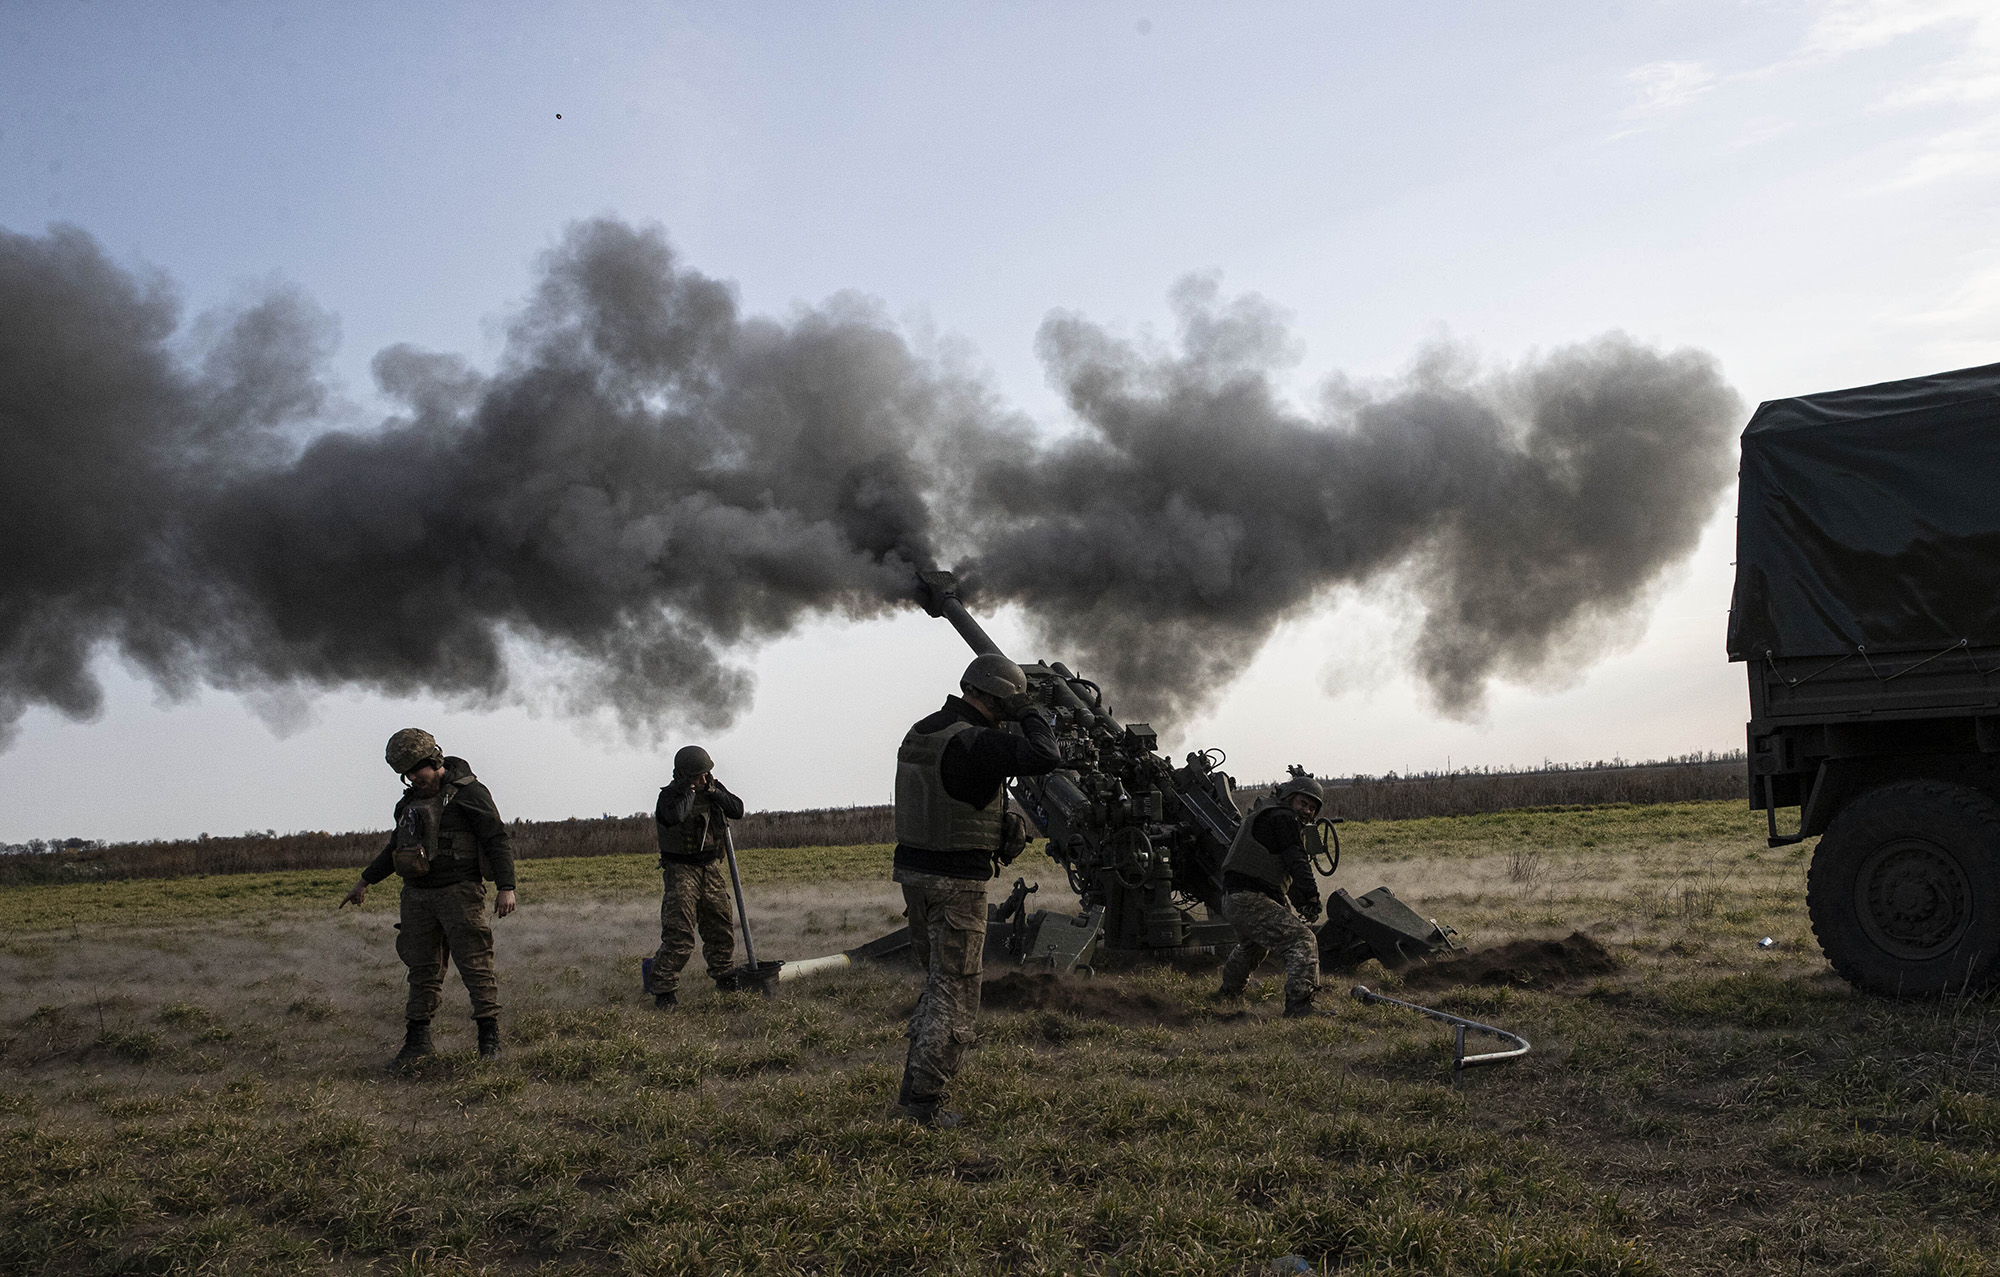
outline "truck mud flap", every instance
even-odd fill
[[[1827,764],[1823,762],[1819,766],[1800,806],[1800,821],[1797,833],[1781,834],[1777,827],[1774,777],[1767,775],[1761,776],[1768,831],[1767,846],[1771,848],[1797,844],[1806,838],[1816,816],[1818,799],[1827,791]]]

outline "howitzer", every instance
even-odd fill
[[[1005,901],[988,905],[988,956],[1063,971],[1091,968],[1101,956],[1197,954],[1227,948],[1238,938],[1223,913],[1222,865],[1243,821],[1237,787],[1221,767],[1226,760],[1220,749],[1194,751],[1179,768],[1160,755],[1150,725],[1116,721],[1098,686],[1057,662],[1024,664],[1031,699],[1049,713],[1064,765],[1050,774],[1013,780],[1009,796],[1046,840],[1045,851],[1063,868],[1082,909],[1074,915],[1027,908],[1037,887],[1018,877]],[[1372,957],[1393,969],[1455,946],[1451,930],[1418,916],[1383,886],[1356,899],[1340,889],[1326,898],[1326,919],[1317,929],[1322,969],[1346,968]],[[917,596],[929,614],[947,620],[977,655],[1005,655],[963,606],[953,574],[931,570],[918,575]],[[841,954],[786,963],[766,963],[781,981],[861,960],[889,960],[910,952],[909,928],[905,927]],[[1322,817],[1301,828],[1306,851],[1320,877],[1332,877],[1340,862],[1336,821]],[[1273,785],[1263,801],[1275,801],[1281,785]]]
[[[1148,723],[1119,723],[1097,685],[1058,662],[1021,664],[1029,679],[1029,697],[1050,714],[1065,766],[1046,775],[1018,778],[1010,784],[1011,796],[1046,840],[1046,853],[1063,867],[1082,908],[1081,916],[1026,912],[1024,882],[1006,904],[991,908],[1001,944],[1018,958],[1066,969],[1089,965],[1099,952],[1168,954],[1199,952],[1235,943],[1236,935],[1223,913],[1222,864],[1244,818],[1221,750],[1192,751],[1178,768],[1157,752],[1157,735]],[[1327,921],[1319,930],[1322,957],[1329,966],[1350,965],[1372,955],[1395,967],[1450,945],[1449,931],[1419,918],[1382,888],[1356,901],[1343,890],[1329,898]],[[963,605],[951,572],[920,572],[918,596],[928,614],[947,620],[977,654],[1004,654]],[[1309,856],[1326,877],[1338,867],[1338,840],[1331,821],[1319,819],[1302,829]]]
[[[1065,767],[1041,776],[1019,778],[1010,784],[1011,795],[1046,841],[1047,854],[1063,867],[1086,916],[1098,915],[1098,947],[1116,951],[1170,951],[1233,943],[1235,933],[1222,918],[1221,866],[1240,821],[1220,751],[1193,752],[1179,769],[1157,753],[1157,737],[1147,723],[1121,724],[1111,713],[1098,686],[1058,662],[1021,664],[1029,679],[1029,696],[1050,715]],[[1000,649],[964,608],[952,573],[924,571],[918,578],[925,611],[949,621],[977,654],[1000,654]]]

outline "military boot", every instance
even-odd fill
[[[1215,1004],[1230,1005],[1239,1005],[1244,1001],[1246,989],[1242,986],[1232,987],[1225,984],[1209,995],[1208,1001]]]
[[[429,1020],[420,1021],[412,1020],[406,1022],[406,1039],[400,1051],[390,1064],[391,1069],[407,1068],[423,1057],[433,1054],[435,1050],[430,1031]]]
[[[942,1096],[913,1096],[902,1104],[904,1116],[921,1126],[940,1129],[950,1129],[961,1125],[963,1118],[960,1113],[942,1109]]]
[[[653,997],[653,1004],[656,1010],[664,1011],[673,1009],[678,1003],[677,993],[673,991],[656,992]]]
[[[1285,1008],[1283,1012],[1284,1018],[1305,1018],[1321,1016],[1326,1013],[1314,1008],[1314,999],[1316,991],[1310,990],[1300,995],[1287,995]]]
[[[501,1053],[497,1017],[484,1017],[476,1021],[478,1033],[477,1047],[480,1060],[490,1062],[499,1060]]]

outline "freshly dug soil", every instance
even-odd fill
[[[1121,980],[1077,977],[1059,973],[1014,971],[982,983],[982,1008],[993,1012],[1044,1010],[1064,1012],[1078,1017],[1131,1025],[1182,1024],[1196,1018],[1185,1009],[1151,992],[1133,990]]]
[[[1402,990],[1432,990],[1465,985],[1509,985],[1525,988],[1549,988],[1566,982],[1609,974],[1619,969],[1615,958],[1598,942],[1580,930],[1561,940],[1522,940],[1405,970]]]

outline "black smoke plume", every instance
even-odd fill
[[[610,709],[632,729],[724,724],[749,701],[749,678],[730,656],[821,614],[863,618],[906,603],[916,567],[957,559],[985,598],[1021,603],[1057,653],[1100,671],[1126,710],[1184,712],[1214,697],[1276,626],[1340,585],[1407,578],[1425,615],[1411,660],[1446,710],[1471,710],[1490,676],[1535,677],[1555,657],[1589,650],[1690,547],[1728,476],[1725,439],[1739,406],[1707,355],[1654,352],[1617,335],[1489,376],[1438,350],[1389,389],[1333,384],[1314,416],[1288,409],[1275,386],[1290,346],[1282,323],[1256,299],[1225,304],[1199,280],[1179,287],[1180,352],[1143,351],[1061,313],[1044,324],[1040,349],[1084,428],[1051,447],[980,384],[914,352],[872,303],[846,295],[782,321],[740,315],[730,287],[679,264],[660,232],[603,220],[575,225],[551,254],[493,372],[402,345],[378,353],[373,371],[400,412],[371,430],[346,429],[322,369],[336,339],[333,321],[291,290],[186,326],[168,281],[115,266],[81,230],[0,237],[0,739],[35,705],[88,719],[102,702],[92,662],[113,651],[172,695],[203,685],[256,694],[348,686],[482,701],[527,694],[521,664],[557,670],[557,691],[576,712]]]
[[[1212,281],[1194,277],[1175,288],[1179,351],[1144,351],[1071,314],[1052,314],[1040,331],[1039,353],[1085,429],[1052,448],[1010,436],[978,468],[968,580],[1027,609],[1051,649],[1076,654],[1137,709],[1173,713],[1200,706],[1252,658],[1280,621],[1308,610],[1333,588],[1400,574],[1423,614],[1407,658],[1446,714],[1474,714],[1492,676],[1534,680],[1563,658],[1584,658],[1637,628],[1630,614],[1668,567],[1691,551],[1731,472],[1727,442],[1742,408],[1710,356],[1690,349],[1662,355],[1616,332],[1491,375],[1445,344],[1427,350],[1399,383],[1368,389],[1335,379],[1311,417],[1287,408],[1275,386],[1295,347],[1279,314],[1257,297],[1223,304]]]

